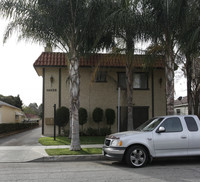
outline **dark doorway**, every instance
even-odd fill
[[[149,107],[147,106],[134,106],[133,109],[133,123],[134,129],[135,129],[149,119]],[[125,107],[120,107],[120,131],[127,131],[127,125],[128,107],[124,106]]]

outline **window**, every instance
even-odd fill
[[[133,89],[148,89],[148,74],[146,73],[134,73],[133,76]],[[126,73],[122,72],[123,73],[118,73],[118,86],[122,88],[122,89],[126,89]]]
[[[98,71],[96,74],[95,81],[98,82],[106,82],[107,72],[105,71]]]
[[[178,115],[180,115],[181,111],[180,113],[180,109],[176,109],[177,116]]]
[[[133,78],[133,88],[136,89],[147,89],[148,87],[148,81],[147,74],[145,73],[134,73]]]
[[[19,121],[19,115],[15,115],[15,120],[18,121]]]
[[[195,120],[193,119],[195,118],[189,117],[185,117],[185,121],[188,129],[190,131],[198,131],[198,127]]]
[[[171,117],[173,118],[169,118],[164,121],[164,122],[160,125],[164,127],[166,132],[179,132],[183,131],[183,129],[179,118],[175,117]]]
[[[118,73],[118,86],[122,88],[122,89],[126,89],[126,73]]]

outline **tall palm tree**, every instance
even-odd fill
[[[180,31],[183,27],[185,22],[186,12],[186,10],[188,6],[187,0],[174,1],[168,0],[144,0],[143,2],[145,7],[146,7],[151,15],[148,19],[149,25],[147,29],[146,28],[146,33],[150,36],[152,41],[157,44],[158,43],[164,46],[165,54],[165,63],[166,85],[166,94],[167,114],[169,115],[174,114],[174,72],[175,52],[175,48],[177,41],[177,37]]]
[[[142,37],[140,26],[142,22],[141,13],[139,6],[140,1],[136,0],[115,0],[107,1],[99,0],[99,4],[100,2],[104,8],[105,19],[104,22],[105,25],[104,29],[110,31],[112,35],[114,43],[115,49],[116,53],[121,52],[126,54],[126,80],[128,115],[128,121],[127,130],[133,130],[134,126],[133,119],[133,71],[135,48],[136,44]]]
[[[197,69],[200,67],[196,66],[194,68],[193,64],[198,65],[197,61],[199,61],[197,58],[199,57],[200,45],[200,25],[199,20],[200,14],[199,10],[200,8],[200,4],[199,2],[194,0],[190,0],[188,3],[187,13],[185,26],[181,29],[180,34],[178,37],[178,42],[181,53],[185,56],[186,60],[186,66],[187,84],[187,88],[188,108],[188,114],[192,114],[193,100],[199,101],[199,92],[200,91],[196,91],[197,94],[192,94],[192,85],[197,85],[193,83],[192,84],[192,80],[196,82],[197,80],[198,82],[198,78],[192,78],[196,71],[195,69]],[[195,95],[196,99],[191,95]],[[195,88],[198,90],[198,86]],[[198,112],[194,112],[196,113],[194,114],[198,114]],[[198,105],[197,103],[194,105]],[[194,109],[194,111],[198,110]]]
[[[90,3],[93,1],[81,0],[30,0],[26,1],[22,0],[1,0],[0,5],[0,10],[1,14],[4,18],[8,18],[12,21],[8,24],[4,39],[5,42],[7,38],[9,38],[13,31],[18,31],[19,39],[26,39],[42,43],[49,43],[56,47],[58,47],[65,51],[69,62],[70,91],[70,106],[71,110],[72,130],[71,150],[80,150],[79,129],[78,113],[80,102],[80,85],[79,64],[79,60],[80,56],[90,49],[93,41],[96,40],[95,35],[93,35],[95,29],[90,26],[95,26],[95,24],[89,24],[91,18],[89,13],[90,9]],[[93,32],[90,31],[92,28]]]

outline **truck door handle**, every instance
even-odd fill
[[[186,136],[181,136],[182,139],[186,139],[188,137]]]

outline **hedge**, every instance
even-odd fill
[[[39,123],[7,123],[9,124],[5,123],[1,123],[3,124],[0,124],[0,134],[7,133],[19,130],[28,129],[35,128],[33,127],[39,126]]]

